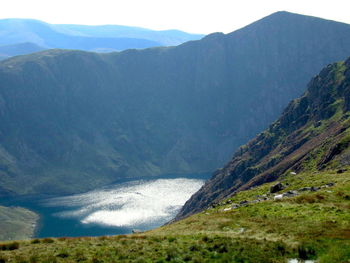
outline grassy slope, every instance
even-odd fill
[[[227,211],[222,210],[230,206],[226,200],[216,207],[169,225],[138,235],[92,238],[68,238],[25,241],[20,242],[19,249],[11,251],[0,251],[0,257],[7,262],[162,262],[285,262],[287,258],[318,258],[320,262],[350,262],[350,172],[338,174],[333,171],[322,171],[294,175],[288,174],[282,181],[290,184],[283,192],[311,186],[321,186],[333,181],[334,186],[314,192],[305,191],[298,196],[276,201],[270,200]],[[257,195],[266,194],[270,188],[270,183],[240,193],[230,198],[234,203],[246,200],[255,200]]]
[[[21,207],[6,207],[0,206],[0,240],[26,239],[32,237],[34,233],[36,221],[38,220],[38,216],[33,212]]]

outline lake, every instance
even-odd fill
[[[20,198],[1,200],[1,205],[14,206],[21,206],[29,209],[39,214],[40,218],[35,237],[90,236],[125,234],[130,234],[134,228],[143,231],[151,229],[162,225],[174,218],[185,202],[204,184],[205,180],[209,178],[210,174],[201,174],[199,175],[188,175],[179,177],[173,176],[168,176],[144,180],[135,180],[111,185],[81,194],[66,196],[51,197],[35,196]]]

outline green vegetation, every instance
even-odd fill
[[[332,182],[333,186],[323,188],[315,192],[306,191],[297,196],[283,199],[278,201],[268,200],[226,211],[224,209],[231,206],[228,202],[237,203],[246,200],[251,201],[264,194],[268,194],[272,183],[265,184],[250,190],[240,192],[232,197],[222,201],[220,205],[206,210],[183,220],[140,234],[92,238],[88,237],[74,238],[55,238],[35,239],[27,241],[0,244],[0,248],[5,247],[13,247],[9,249],[0,249],[0,262],[138,262],[286,262],[288,258],[316,259],[321,263],[331,263],[348,262],[350,258],[350,172],[325,171],[312,173],[286,174],[281,182],[288,187],[281,192],[314,186],[320,186]]]
[[[23,239],[27,239],[32,237],[34,233],[36,223],[39,218],[35,213],[24,208],[18,207],[6,207],[0,206],[0,240],[10,240]],[[1,251],[1,245],[0,248]]]

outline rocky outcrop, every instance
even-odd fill
[[[346,61],[333,64],[326,67],[315,77],[310,82],[307,90],[303,96],[292,101],[285,110],[280,118],[267,129],[252,140],[246,145],[242,146],[237,150],[232,159],[224,168],[216,171],[210,180],[196,193],[192,197],[184,206],[176,218],[179,219],[200,211],[212,203],[234,194],[238,191],[275,180],[284,174],[293,171],[324,169],[328,166],[339,167],[339,172],[344,164],[343,155],[347,155],[350,138],[350,126],[349,109],[347,105],[350,95],[350,58]],[[282,184],[277,184],[272,187],[271,192],[280,192],[283,188]],[[276,198],[283,198],[282,195]]]
[[[280,182],[276,184],[272,186],[271,185],[270,192],[271,193],[275,193],[280,191],[284,189],[286,187]]]

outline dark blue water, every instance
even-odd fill
[[[186,200],[179,200],[170,192],[175,191],[181,195],[178,186],[178,180],[176,176],[163,176],[156,179],[127,182],[120,184],[115,184],[81,195],[61,197],[43,196],[30,196],[14,198],[1,199],[0,204],[7,206],[19,206],[24,207],[37,213],[40,217],[36,230],[35,237],[93,236],[126,234],[130,233],[134,229],[139,229],[143,231],[157,227],[167,222],[175,216],[180,206],[172,207],[172,203],[185,202]],[[201,181],[200,186],[211,174],[197,174],[195,175],[181,175],[182,178],[191,179],[193,180],[180,181],[183,187],[187,187],[191,189],[181,194],[187,195],[186,199],[191,195],[188,191],[196,191],[200,187],[198,182]],[[122,225],[114,224],[114,220],[118,221],[118,216],[122,216],[122,220],[127,225]],[[133,223],[133,218],[127,218],[130,211],[130,217],[140,217],[138,222]],[[151,195],[160,195],[164,187],[162,196],[157,197],[153,201]],[[169,196],[169,205],[166,203]],[[158,209],[160,215],[157,219]],[[106,200],[102,197],[106,194]],[[84,219],[89,223],[83,223]],[[154,187],[158,191],[153,191]],[[61,216],[67,214],[70,216]]]

